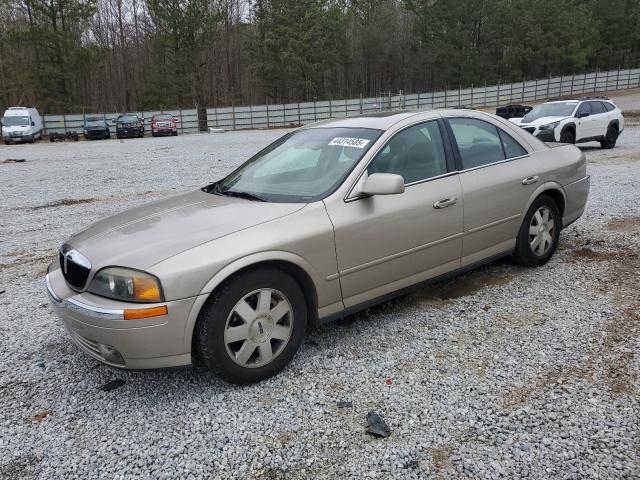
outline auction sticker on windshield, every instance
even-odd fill
[[[371,140],[366,139],[343,137],[334,137],[329,144],[329,146],[344,146],[357,148],[361,149],[365,147]]]

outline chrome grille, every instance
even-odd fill
[[[68,285],[76,289],[82,289],[85,285],[91,269],[90,264],[83,256],[76,251],[71,249],[65,245],[61,249],[59,253],[59,260],[63,275]],[[79,263],[78,258],[83,258],[83,264]]]

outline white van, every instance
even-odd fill
[[[43,125],[43,120],[36,108],[12,107],[5,111],[2,121],[2,138],[6,145],[15,142],[27,142],[32,143],[42,137]]]

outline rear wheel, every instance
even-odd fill
[[[561,133],[560,139],[560,143],[563,143],[574,144],[576,139],[575,136],[574,132],[571,130],[567,129]]]
[[[608,128],[604,138],[600,142],[602,149],[611,149],[615,147],[619,133],[617,128],[613,125]]]
[[[307,321],[306,302],[301,289],[294,279],[282,271],[272,267],[261,267],[232,277],[214,292],[201,311],[195,331],[197,350],[205,366],[227,381],[239,384],[253,383],[270,377],[282,370],[295,355],[304,337]]]
[[[518,235],[516,243],[516,249],[513,255],[516,262],[526,266],[535,267],[543,265],[553,256],[558,243],[562,219],[556,203],[550,196],[543,194],[534,200],[526,214]]]

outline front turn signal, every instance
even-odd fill
[[[166,305],[161,306],[153,307],[150,308],[130,309],[124,309],[123,316],[125,320],[131,320],[148,318],[166,315],[168,314],[168,309]]]

